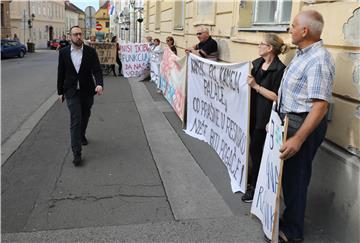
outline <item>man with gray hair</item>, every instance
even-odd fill
[[[213,39],[212,38],[209,33],[209,29],[206,27],[199,27],[196,34],[200,42],[196,45],[195,45],[190,48],[186,48],[185,51],[186,53],[190,53],[189,52],[207,59],[217,61],[218,55],[218,49],[217,42]]]
[[[280,223],[279,242],[300,242],[303,240],[304,228],[304,220],[306,204],[307,190],[311,176],[312,161],[325,136],[327,125],[326,115],[328,110],[328,105],[332,97],[333,82],[335,74],[335,64],[330,54],[323,46],[321,35],[324,23],[323,18],[317,11],[309,10],[300,12],[294,19],[290,29],[293,44],[297,45],[298,48],[294,57],[285,71],[279,91],[279,96],[278,109],[282,118],[286,115],[289,117],[288,138],[282,146],[280,158],[285,160],[284,162],[282,183],[285,207],[284,213]]]

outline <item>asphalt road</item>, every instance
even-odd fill
[[[1,143],[3,144],[11,135],[15,133],[20,126],[56,91],[57,69],[57,52],[53,50],[40,50],[35,53],[28,53],[23,59],[17,58],[5,59],[1,60],[1,121],[2,125],[1,132]]]

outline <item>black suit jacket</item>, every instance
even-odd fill
[[[77,73],[72,61],[71,56],[71,47],[70,45],[63,48],[59,50],[58,74],[57,85],[58,95],[65,95],[66,99],[72,97],[76,92],[78,81],[80,88],[80,92],[79,90],[81,96],[90,96],[96,94],[95,89],[94,76],[96,81],[96,85],[103,86],[103,79],[102,72],[98,56],[95,49],[87,45],[83,45],[83,53],[81,65],[78,73]]]

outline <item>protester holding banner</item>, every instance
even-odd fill
[[[190,48],[186,48],[185,51],[187,53],[192,53],[198,56],[215,61],[217,61],[218,57],[218,49],[217,42],[213,39],[212,38],[209,33],[209,29],[206,27],[199,27],[196,34],[200,42],[196,45]]]
[[[119,45],[117,36],[113,36],[111,41],[112,43],[116,43],[116,63],[117,63],[119,67],[119,69],[118,67],[119,74],[117,75],[122,76],[121,69],[122,71],[122,64],[119,57],[120,45]],[[117,76],[115,70],[115,64],[113,64],[111,65],[112,71],[115,77]]]
[[[306,204],[307,189],[310,181],[311,175],[312,161],[318,148],[322,142],[326,132],[327,124],[326,115],[332,95],[333,82],[335,75],[335,65],[330,53],[324,48],[321,36],[324,23],[323,18],[319,12],[312,10],[307,10],[299,13],[294,19],[290,31],[292,39],[292,43],[298,46],[296,54],[290,63],[284,75],[279,92],[279,104],[280,116],[283,117],[287,114],[289,119],[288,132],[288,138],[280,150],[281,154],[280,158],[285,160],[284,162],[282,183],[285,208],[279,231],[280,242],[295,241],[302,241],[304,232],[304,219]]]
[[[155,38],[153,44],[154,42],[154,48],[152,52],[151,65],[151,80],[155,82],[157,86],[157,90],[159,93],[161,92],[160,85],[161,87],[160,82],[159,76],[160,68],[161,59],[162,61],[163,50],[160,44],[160,40],[157,38]]]
[[[149,46],[152,51],[154,48],[154,44],[152,40],[152,37],[150,36],[146,36],[145,38],[147,43],[148,43]]]
[[[263,153],[263,148],[266,136],[266,124],[268,123],[271,113],[272,103],[277,100],[277,94],[285,67],[278,57],[279,53],[283,54],[287,52],[288,48],[281,38],[274,34],[265,34],[264,40],[258,45],[258,50],[260,57],[252,62],[253,66],[251,73],[248,77],[248,85],[252,88],[251,93],[250,124],[250,154],[252,162],[252,167],[251,174],[248,176],[251,178],[250,185],[247,189],[246,193],[240,198],[245,202],[252,202],[260,166],[261,161],[261,157]]]
[[[173,37],[169,36],[166,38],[166,42],[168,46],[175,55],[177,55],[177,50],[175,46],[174,39]]]

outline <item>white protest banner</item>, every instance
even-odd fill
[[[148,44],[146,43],[132,43],[130,44],[123,44],[120,46],[121,50],[121,54],[122,70],[124,77],[128,78],[131,77],[138,77],[144,75],[148,72],[149,66],[149,53],[150,49]]]
[[[263,226],[263,230],[266,236],[274,242],[277,242],[278,238],[279,208],[279,198],[281,185],[282,171],[282,162],[280,158],[280,149],[283,143],[283,127],[280,118],[276,112],[272,110],[268,126],[268,132],[265,141],[263,153],[253,200],[251,208],[251,213],[257,216],[261,221]]]
[[[187,80],[187,115],[186,128],[185,132],[191,136],[207,142],[217,153],[227,168],[230,176],[232,191],[236,192],[240,191],[245,193],[247,180],[248,137],[249,117],[249,97],[250,93],[247,78],[249,71],[249,63],[229,64],[223,64],[201,58],[189,53],[188,63]]]
[[[185,102],[186,94],[185,96],[186,76],[186,56],[180,58],[173,53],[169,48],[165,48],[162,60],[160,66],[160,77],[159,79],[160,83],[160,87],[165,97],[171,105],[181,120],[184,121]]]
[[[91,47],[95,48],[99,58],[100,64],[116,64],[116,58],[117,52],[116,43],[104,43],[96,42],[94,43],[88,43]]]

